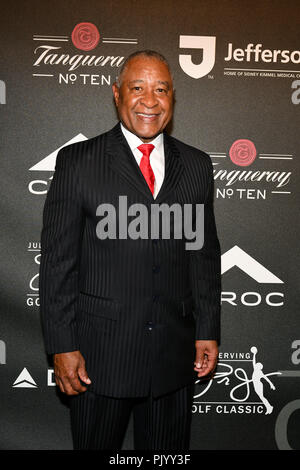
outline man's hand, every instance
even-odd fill
[[[207,375],[215,369],[217,363],[218,355],[218,348],[217,341],[211,340],[198,340],[195,342],[196,352],[196,356],[194,364],[194,371],[198,372],[198,377],[202,377]]]
[[[64,353],[54,354],[54,371],[56,384],[57,384],[62,392],[68,395],[76,395],[87,390],[80,382],[79,378],[86,384],[92,383],[88,376],[85,366],[85,361],[79,350],[75,351],[69,352]]]

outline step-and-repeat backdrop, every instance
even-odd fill
[[[222,252],[222,339],[217,372],[212,380],[195,383],[191,449],[300,449],[300,383],[299,252],[299,150],[300,72],[299,30],[300,5],[298,1],[190,0],[139,1],[131,0],[68,0],[2,2],[0,35],[1,191],[1,233],[0,404],[0,449],[72,449],[67,400],[59,394],[55,385],[52,366],[44,351],[39,314],[39,283],[40,239],[43,204],[53,176],[57,152],[62,146],[95,136],[111,128],[117,121],[111,87],[125,58],[133,51],[148,48],[159,51],[167,57],[173,70],[176,90],[176,104],[171,133],[176,137],[209,153],[214,166],[215,188],[215,211]],[[133,449],[132,424],[130,420],[123,448]]]

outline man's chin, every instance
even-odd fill
[[[143,131],[137,132],[136,133],[136,134],[141,140],[146,141],[154,140],[163,130],[159,129],[156,130],[144,132]]]
[[[134,126],[128,126],[122,122],[125,128],[134,134],[138,137],[143,141],[145,142],[150,141],[156,138],[159,134],[163,132],[163,129],[157,127],[152,129],[147,126],[138,126],[140,127]]]
[[[149,136],[138,136],[140,139],[141,140],[144,142],[149,142],[155,139],[161,132],[161,131],[153,135]]]

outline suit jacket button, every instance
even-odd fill
[[[155,273],[155,274],[159,272],[160,270],[160,266],[156,265],[157,266],[153,266],[153,273]]]
[[[147,329],[151,331],[152,330],[154,325],[152,321],[148,321],[147,323],[146,321],[146,325]]]

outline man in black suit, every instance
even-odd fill
[[[220,322],[220,250],[213,209],[213,174],[210,156],[167,135],[165,128],[172,118],[174,93],[170,70],[165,58],[156,52],[146,50],[132,54],[123,65],[117,82],[112,87],[120,122],[113,129],[96,137],[64,147],[58,154],[55,173],[45,202],[41,240],[40,291],[42,321],[47,352],[54,355],[54,369],[56,382],[62,392],[70,395],[71,421],[75,449],[120,449],[131,411],[134,419],[134,443],[136,449],[177,450],[189,448],[193,386],[195,379],[213,371],[217,362]],[[193,207],[204,204],[204,244],[187,249],[187,236],[176,237],[175,214],[169,209]],[[144,230],[152,224],[151,211],[154,206],[169,212],[169,236],[165,236],[160,226],[149,236]],[[197,224],[195,212],[191,219],[194,229]]]

